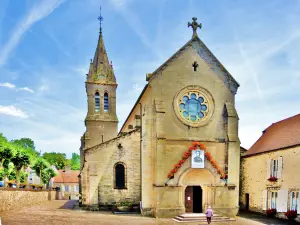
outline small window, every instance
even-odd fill
[[[104,96],[104,111],[107,112],[108,112],[109,106],[109,104],[108,93],[105,93]]]
[[[278,193],[276,192],[271,192],[271,200],[270,198],[271,202],[270,200],[271,205],[270,203],[271,207],[269,208],[273,209],[276,209],[277,201]]]
[[[297,204],[299,196],[299,192],[291,192],[290,195],[290,210],[297,210]]]
[[[95,112],[99,112],[100,110],[100,97],[99,92],[96,92],[95,95]]]
[[[271,160],[271,177],[276,177],[277,179],[278,173],[278,160]]]
[[[123,164],[119,163],[115,166],[115,188],[120,189],[124,189],[126,188],[125,181],[125,168]]]

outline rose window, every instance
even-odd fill
[[[203,97],[196,94],[197,93],[193,93],[189,95],[184,95],[182,99],[182,103],[180,103],[180,111],[183,117],[189,120],[194,121],[201,120],[205,115],[205,111],[207,111],[207,103],[204,102],[204,98]]]
[[[208,91],[201,87],[197,85],[188,86],[177,93],[174,99],[174,105],[173,103],[175,113],[180,120],[187,125],[194,127],[202,126],[209,123],[214,111],[214,103],[213,99],[211,95]]]

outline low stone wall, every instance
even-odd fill
[[[12,189],[0,189],[0,212],[16,209],[41,203],[42,202],[50,200],[55,200],[56,198],[56,191],[39,191],[27,189],[28,190]]]

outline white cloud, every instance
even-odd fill
[[[35,92],[31,89],[27,87],[17,88],[15,84],[11,84],[11,83],[6,82],[4,83],[0,83],[0,86],[5,87],[16,90],[17,91],[26,91],[32,93],[33,93]]]
[[[24,118],[28,118],[28,115],[20,109],[16,108],[16,107],[11,105],[9,106],[4,106],[0,105],[0,114],[3,114],[17,117]]]
[[[17,90],[26,91],[32,93],[33,93],[35,92],[31,89],[27,87],[22,87],[24,88],[20,88]]]
[[[3,83],[0,83],[0,86],[10,88],[10,89],[14,89],[17,87],[15,85],[7,82]]]
[[[5,45],[1,47],[0,58],[0,65],[4,65],[9,57],[12,51],[16,48],[25,32],[33,25],[37,22],[48,16],[50,14],[62,3],[62,0],[44,0],[42,1],[41,1],[37,4],[33,6],[25,17],[21,19],[21,20],[16,27],[12,33],[11,37]]]

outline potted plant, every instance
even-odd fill
[[[297,217],[297,210],[288,210],[285,214],[285,216],[289,218],[289,219],[293,219]]]
[[[266,215],[268,216],[272,216],[276,215],[277,212],[276,209],[271,209],[273,208],[269,209],[266,211]]]
[[[129,211],[132,205],[132,203],[128,202],[119,202],[121,203],[117,203],[117,209],[121,212],[125,212]]]

